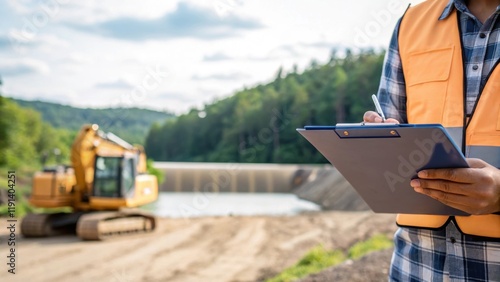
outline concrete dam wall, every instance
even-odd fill
[[[171,162],[155,162],[154,166],[165,173],[165,180],[160,184],[159,191],[178,192],[220,192],[243,193],[295,193],[299,198],[313,202],[328,210],[367,210],[368,206],[351,186],[332,165],[304,165],[270,164],[217,163],[193,163]]]
[[[169,162],[154,162],[155,168],[162,170],[165,175],[165,180],[159,187],[161,191],[180,192],[188,192],[199,191],[212,192],[255,193],[290,193],[292,189],[301,184],[301,178],[309,172],[319,168],[318,166],[310,165],[303,166],[299,165],[263,164],[218,163],[191,163]]]

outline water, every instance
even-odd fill
[[[267,193],[263,194],[247,193],[183,193],[161,192],[157,201],[144,207],[144,209],[148,210],[159,216],[166,217],[190,217],[213,216],[244,215],[244,216],[257,215],[292,215],[308,211],[319,211],[320,207],[313,203],[299,199],[295,194],[275,194]]]

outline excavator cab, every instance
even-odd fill
[[[157,181],[155,176],[138,172],[138,165],[139,155],[129,154],[123,156],[107,156],[97,155],[95,159],[94,174],[93,185],[90,198],[90,207],[96,209],[117,209],[121,207],[137,207],[153,201],[157,198]]]
[[[135,178],[134,172],[130,173],[128,162],[119,157],[108,157],[96,156],[93,192],[92,196],[116,198],[123,197],[123,190],[128,190],[133,188],[133,181]],[[122,186],[123,182],[127,187]],[[127,168],[122,165],[126,164]]]

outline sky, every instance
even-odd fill
[[[387,47],[395,25],[410,2],[416,4],[422,1],[386,0],[362,0],[350,1],[328,0],[229,0],[166,1],[156,0],[127,1],[123,0],[95,1],[57,0],[0,0],[0,76],[3,82],[0,90],[5,96],[28,100],[40,100],[81,107],[140,107],[182,114],[194,108],[201,109],[207,104],[231,95],[240,90],[272,81],[280,67],[286,72],[297,66],[299,71],[306,69],[312,61],[326,62],[334,48],[341,51],[350,48],[355,51],[371,47],[380,49]]]

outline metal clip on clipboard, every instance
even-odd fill
[[[336,124],[335,131],[340,138],[399,138],[400,136],[398,130],[393,128],[399,124],[395,123],[368,123],[363,122],[359,123],[340,123]],[[386,128],[390,126],[392,128]],[[366,130],[368,128],[371,130]]]

